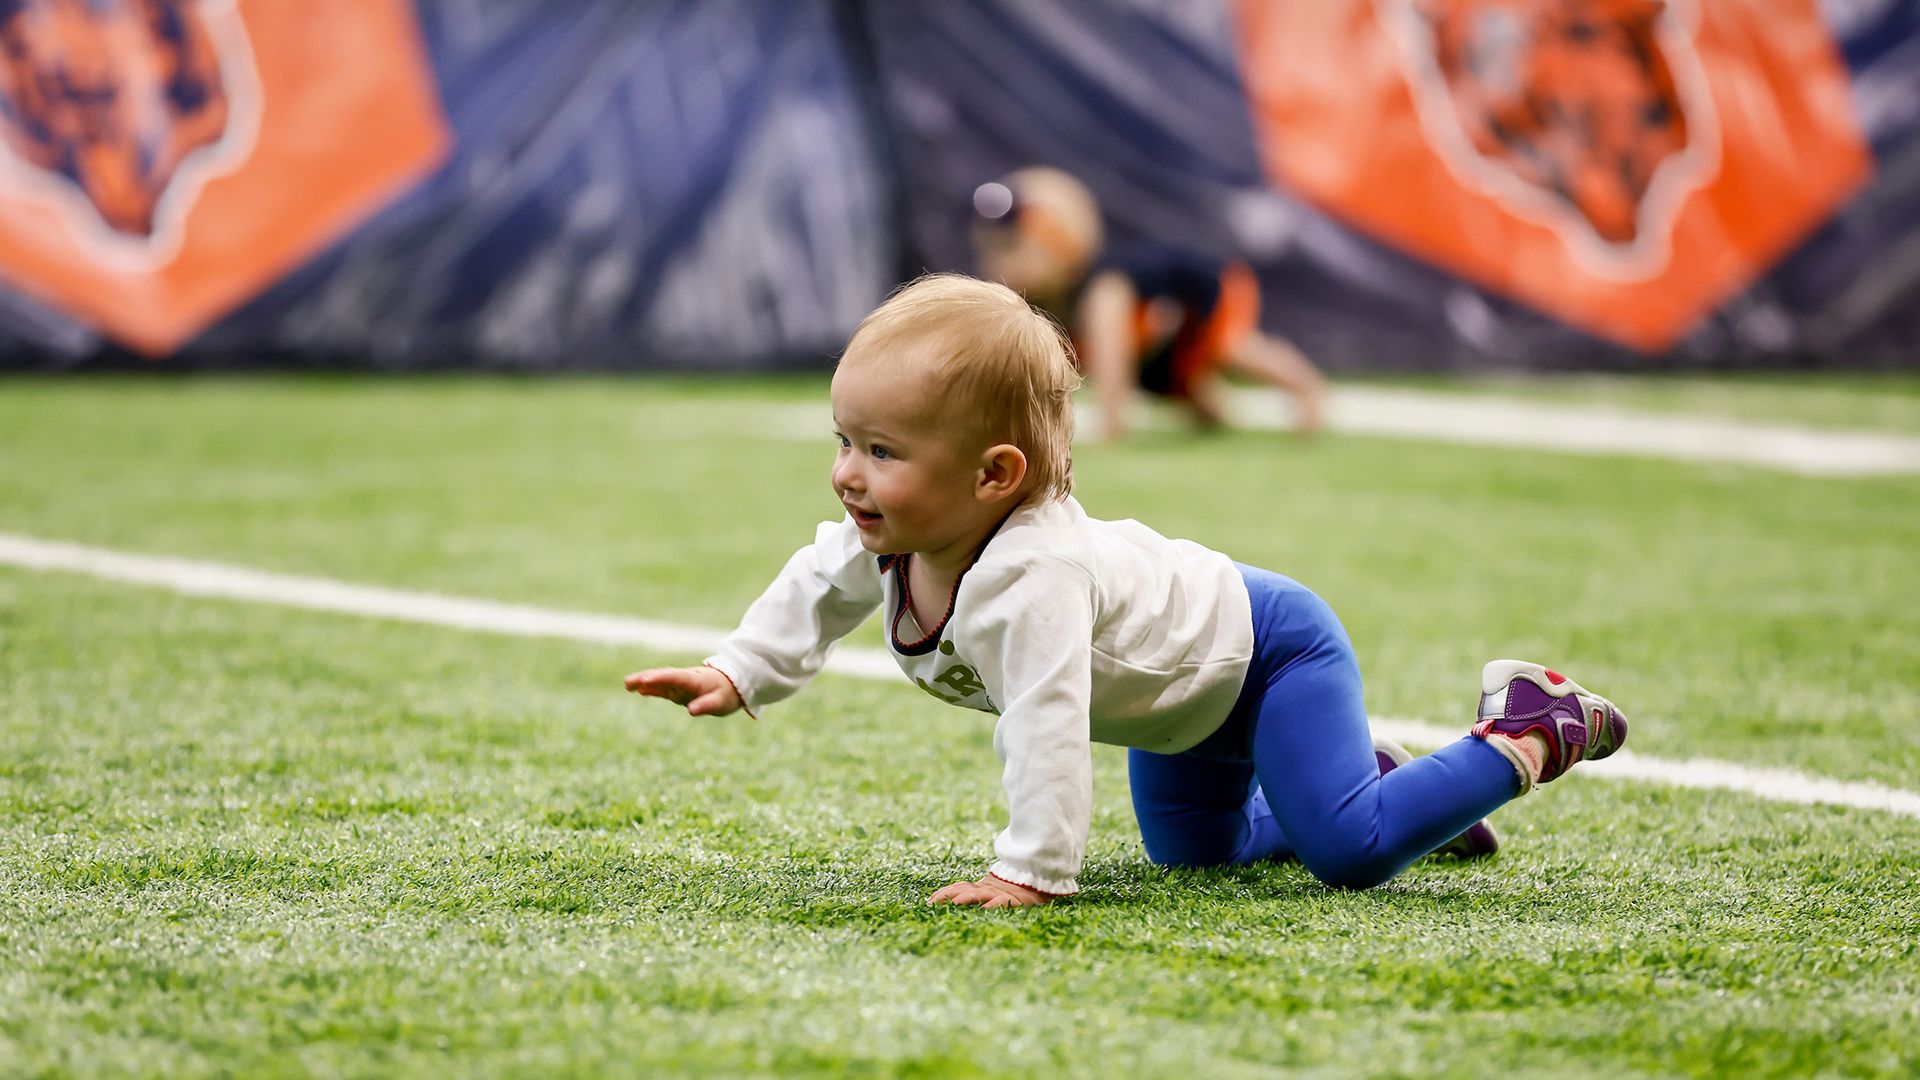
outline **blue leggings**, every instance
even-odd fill
[[[1241,864],[1295,854],[1314,876],[1332,887],[1366,888],[1388,880],[1518,794],[1518,777],[1508,760],[1482,740],[1468,737],[1381,776],[1365,712],[1360,675],[1350,641],[1330,607],[1308,589],[1283,575],[1241,565],[1252,603],[1256,648],[1241,694],[1224,725],[1195,748],[1169,756],[1131,748],[1128,768],[1133,802],[1149,858],[1157,864],[1191,866]]]

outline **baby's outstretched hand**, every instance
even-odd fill
[[[927,900],[932,904],[978,905],[989,908],[1038,906],[1046,903],[1052,898],[1047,894],[988,874],[977,881],[956,882],[933,893]]]
[[[646,696],[661,697],[683,706],[694,716],[724,716],[743,708],[743,702],[730,680],[714,667],[652,669],[631,674],[625,678],[625,689]]]

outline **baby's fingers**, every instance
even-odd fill
[[[728,711],[729,699],[725,689],[719,689],[695,697],[690,701],[680,702],[686,705],[689,715],[698,716],[713,714],[722,714]]]
[[[933,904],[965,902],[959,899],[963,894],[976,887],[974,882],[968,881],[963,881],[951,884],[938,890],[928,898],[928,902]]]
[[[681,705],[687,705],[703,689],[688,669],[652,669],[631,674],[623,681],[627,690],[649,696],[662,697]]]

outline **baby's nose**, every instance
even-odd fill
[[[850,455],[836,461],[830,472],[830,482],[837,492],[844,492],[857,489],[858,470],[852,467]]]

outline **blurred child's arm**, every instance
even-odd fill
[[[627,689],[684,703],[692,715],[723,715],[740,706],[756,717],[764,706],[791,696],[820,670],[837,641],[858,626],[882,601],[882,583],[877,559],[863,548],[851,518],[819,525],[814,543],[798,550],[702,668],[659,669],[628,676]]]
[[[1083,369],[1093,386],[1101,408],[1103,438],[1111,440],[1124,436],[1133,399],[1137,362],[1131,324],[1136,298],[1131,281],[1115,270],[1101,273],[1084,291],[1074,316],[1076,335],[1081,344]]]
[[[967,623],[956,630],[958,653],[979,666],[979,676],[1000,713],[993,744],[1004,763],[1003,785],[1009,804],[1009,823],[995,840],[996,859],[985,878],[948,887],[929,899],[965,903],[990,903],[1000,895],[1021,906],[1075,893],[1090,826],[1092,802],[1090,722],[1094,584],[1083,568],[1058,556],[1036,552],[1013,563],[975,565],[964,584],[977,598]]]

